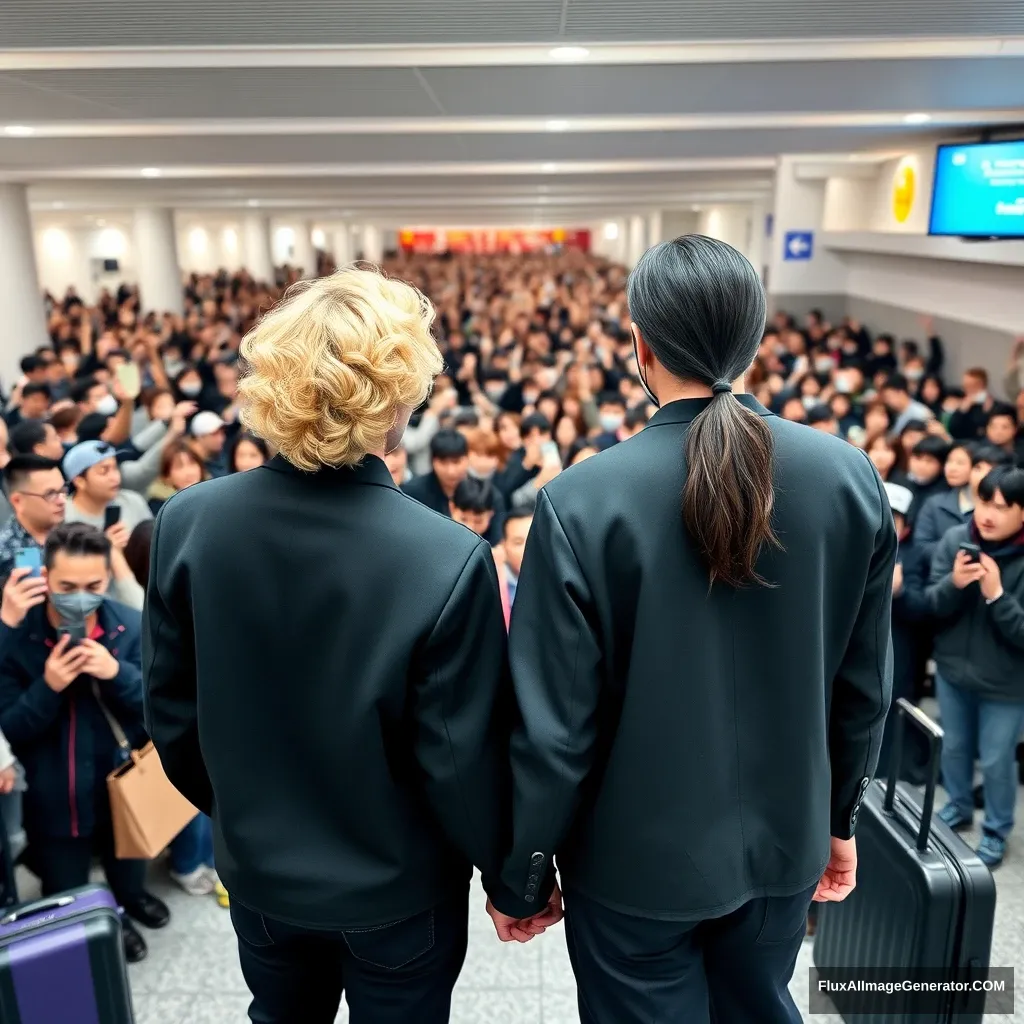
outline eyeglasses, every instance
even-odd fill
[[[25,495],[40,498],[50,504],[58,504],[62,499],[66,499],[69,493],[69,488],[67,485],[59,490],[49,490],[42,493],[23,491],[16,492]]]

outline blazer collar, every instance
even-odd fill
[[[356,466],[324,467],[314,472],[308,472],[295,467],[281,455],[277,455],[267,463],[265,468],[278,472],[328,484],[366,484],[382,486],[397,490],[390,472],[383,460],[376,456],[368,455]]]
[[[649,421],[648,426],[689,423],[715,399],[708,397],[704,398],[683,399],[672,402],[662,407]],[[765,417],[775,415],[760,404],[751,394],[738,394],[732,397],[746,408],[760,416]]]

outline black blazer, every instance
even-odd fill
[[[682,920],[722,916],[753,897],[794,894],[817,882],[829,857],[829,836],[850,837],[861,799],[875,768],[891,687],[890,601],[897,542],[891,514],[880,480],[864,453],[832,436],[774,417],[748,395],[736,398],[766,420],[776,441],[776,530],[785,550],[765,549],[757,568],[775,587],[709,588],[708,573],[680,521],[687,425],[710,398],[675,402],[660,410],[642,433],[561,474],[542,491],[527,546],[512,617],[509,655],[522,723],[512,737],[515,843],[502,875],[508,888],[536,906],[548,898],[551,856],[556,855],[565,886],[624,912]]]
[[[425,508],[396,488],[382,460],[368,456],[360,467],[303,474],[279,457],[263,468],[187,488],[167,501],[156,522],[144,632],[147,725],[171,780],[196,806],[214,817],[217,868],[233,898],[272,917],[309,927],[373,927],[426,910],[467,884],[471,863],[482,869],[489,887],[500,868],[509,816],[507,745],[511,705],[503,618],[493,557],[486,543],[462,526]]]

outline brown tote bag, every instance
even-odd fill
[[[107,776],[107,782],[115,845],[115,854],[118,859],[155,859],[170,843],[200,812],[174,788],[164,771],[158,753],[151,741],[138,750],[132,750],[123,729],[101,700],[98,685],[94,683],[93,692],[118,744],[130,759]]]

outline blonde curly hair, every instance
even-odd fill
[[[244,426],[274,446],[292,465],[310,472],[326,467],[357,464],[368,452],[381,450],[402,406],[418,407],[425,399],[444,362],[430,331],[435,309],[417,288],[385,276],[375,267],[346,266],[330,276],[295,286],[242,340],[243,373],[239,386]]]

